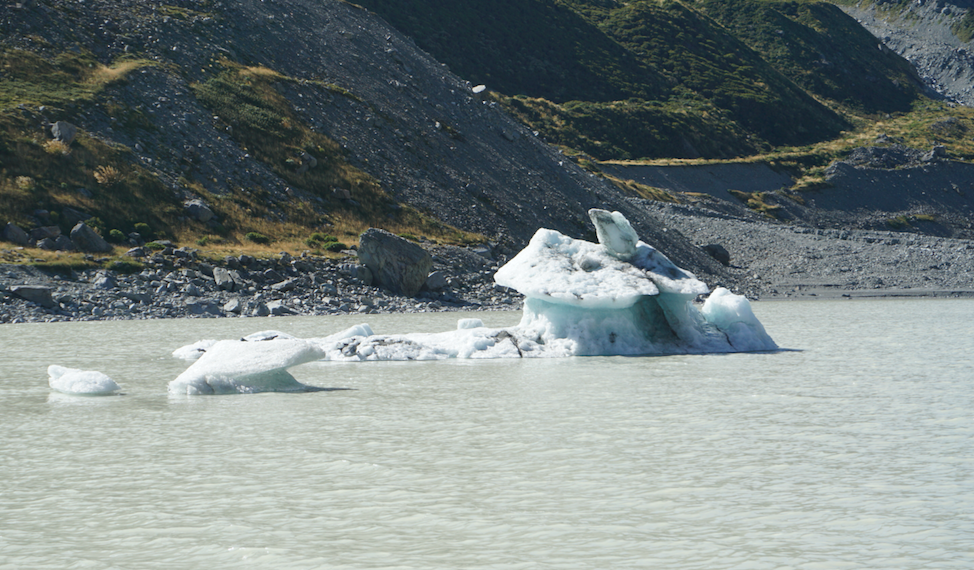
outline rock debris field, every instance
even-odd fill
[[[654,208],[662,223],[698,244],[719,243],[730,253],[730,275],[742,284],[739,292],[753,299],[810,298],[819,297],[974,296],[974,241],[931,236],[908,232],[826,229],[758,221],[717,214],[703,216],[685,207],[657,204]]]
[[[273,259],[256,259],[247,255],[228,257],[218,264],[202,258],[191,248],[170,248],[143,258],[144,270],[130,274],[101,269],[57,273],[19,264],[0,264],[0,323],[176,318],[206,318],[248,316],[324,315],[359,313],[502,310],[520,309],[520,294],[493,283],[493,274],[506,257],[494,259],[488,247],[466,248],[450,246],[429,246],[434,261],[429,285],[412,298],[370,285],[371,277],[359,264],[313,256],[293,257],[287,254]],[[8,255],[21,250],[0,248],[0,254]]]

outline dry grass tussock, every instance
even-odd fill
[[[152,64],[149,60],[134,59],[119,61],[109,66],[101,65],[96,66],[87,78],[88,83],[98,86],[104,86],[119,81],[124,80],[128,73],[142,67]]]
[[[46,153],[57,156],[67,156],[71,154],[71,150],[69,146],[62,141],[56,140],[50,140],[45,142],[43,146]]]
[[[93,173],[94,177],[99,184],[105,186],[112,186],[122,181],[123,177],[120,171],[116,168],[112,166],[106,166],[102,165],[97,167]]]

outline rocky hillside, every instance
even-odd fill
[[[974,105],[974,51],[970,43],[974,33],[974,3],[969,0],[927,0],[912,2],[837,2],[845,11],[856,19],[888,47],[912,63],[928,86],[933,90],[952,100],[968,106]]]
[[[650,214],[631,205],[621,189],[577,167],[492,103],[477,96],[468,83],[367,10],[341,0],[297,0],[289,2],[173,0],[169,2],[33,0],[0,12],[0,116],[1,204],[4,214],[26,227],[60,225],[65,233],[79,216],[95,216],[103,233],[129,234],[139,224],[152,235],[212,245],[240,243],[247,236],[271,241],[272,251],[286,242],[299,245],[313,232],[330,233],[351,242],[364,227],[375,226],[452,242],[476,239],[451,228],[480,234],[503,250],[521,244],[539,227],[551,227],[576,236],[589,232],[586,210],[596,206],[624,212],[644,236],[681,263],[703,272],[720,273],[723,269],[681,237],[660,230]],[[72,140],[55,141],[50,127],[60,121],[78,127]],[[212,214],[197,215],[185,204],[203,203]]]
[[[379,14],[456,72],[497,92],[501,103],[551,142],[584,152],[600,160],[652,158],[728,158],[749,155],[780,146],[806,145],[832,139],[853,127],[853,115],[906,112],[922,90],[915,72],[901,57],[887,50],[875,50],[876,39],[843,12],[829,3],[768,0],[622,1],[610,0],[529,0],[499,3],[486,13],[479,2],[456,0],[447,11],[431,0],[364,0],[360,3]]]

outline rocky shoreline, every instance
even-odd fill
[[[105,320],[279,316],[520,310],[523,300],[516,291],[495,284],[493,276],[509,257],[486,246],[461,247],[425,244],[434,261],[427,285],[413,297],[372,285],[371,275],[353,254],[339,260],[304,253],[296,258],[286,253],[265,260],[246,255],[226,257],[218,261],[204,258],[197,249],[169,247],[141,258],[141,271],[97,269],[55,271],[22,264],[0,264],[0,324]],[[727,283],[711,282],[710,287],[727,286],[753,300],[974,297],[974,240],[954,239],[904,232],[830,230],[758,221],[668,204],[641,204],[655,214],[666,228],[679,232],[698,244],[721,242],[731,255]]]
[[[143,269],[135,273],[105,269],[57,272],[19,264],[0,264],[0,323],[57,322],[72,321],[263,316],[363,314],[450,311],[513,310],[521,308],[520,294],[493,283],[493,273],[507,259],[485,247],[430,246],[434,278],[413,298],[371,285],[371,276],[350,258],[332,259],[305,254],[297,258],[285,253],[271,259],[259,259],[246,255],[225,257],[220,263],[202,258],[196,249],[171,247],[142,259]]]

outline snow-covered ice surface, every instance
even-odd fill
[[[120,386],[108,376],[100,372],[68,368],[57,365],[50,365],[48,369],[49,379],[49,386],[55,391],[66,394],[86,396],[97,396],[114,395],[121,390]]]
[[[278,331],[263,331],[238,340],[202,341],[175,350],[173,356],[196,361],[168,386],[172,394],[209,394],[312,390],[294,379],[286,368],[317,360],[349,362],[370,361],[584,356],[589,355],[649,355],[718,353],[773,350],[778,348],[751,310],[748,300],[720,287],[711,293],[701,308],[694,304],[696,297],[710,292],[707,286],[638,238],[627,220],[617,212],[594,210],[589,212],[597,228],[600,244],[573,239],[549,229],[539,229],[526,248],[496,272],[496,283],[515,289],[526,296],[521,323],[511,328],[486,329],[480,319],[461,319],[454,331],[376,336],[367,325],[359,325],[328,337],[299,339]]]
[[[265,331],[253,334],[238,340],[202,341],[177,349],[172,355],[183,358],[198,354],[194,363],[168,385],[169,393],[191,395],[272,392],[298,392],[313,391],[317,389],[300,383],[288,372],[288,368],[324,358],[327,353],[325,348],[333,346],[348,338],[367,338],[374,335],[369,325],[357,325],[334,335],[318,339],[301,339],[276,331]]]

